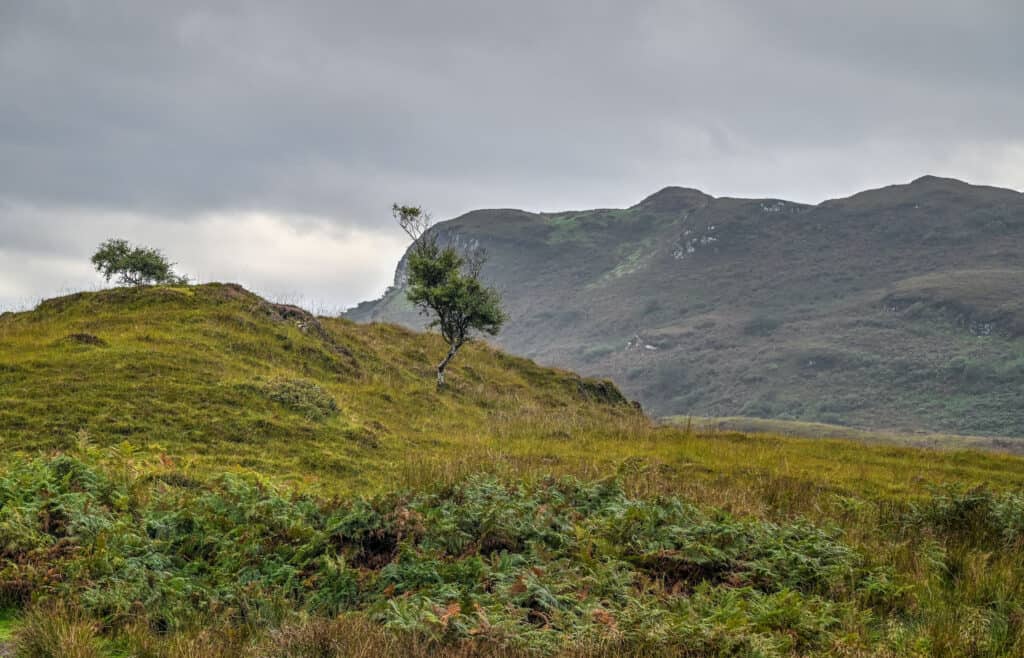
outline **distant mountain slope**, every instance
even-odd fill
[[[778,199],[715,198],[692,189],[666,188],[629,208],[537,214],[514,210],[478,210],[435,226],[442,238],[486,249],[491,257],[484,274],[504,292],[511,321],[496,341],[502,347],[546,363],[609,377],[656,414],[737,415],[830,422],[862,426],[1024,436],[1024,194],[928,176],[917,180],[811,206]],[[395,285],[382,299],[353,308],[346,316],[360,322],[383,320],[419,327],[423,323],[403,299],[403,262],[398,268]]]

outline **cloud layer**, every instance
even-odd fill
[[[606,0],[474,2],[400,0],[295,2],[141,3],[124,0],[16,0],[0,5],[0,307],[23,304],[60,290],[98,285],[86,262],[96,243],[114,234],[161,247],[192,274],[204,279],[235,279],[269,294],[293,295],[331,308],[344,306],[376,294],[388,283],[403,243],[387,212],[393,200],[418,202],[444,218],[482,205],[541,209],[628,205],[666,184],[683,184],[718,195],[773,196],[814,201],[932,173],[1021,189],[1024,182],[1024,68],[1018,45],[1024,26],[1024,7],[1014,0],[827,3],[791,0],[768,3],[736,0],[621,2]]]

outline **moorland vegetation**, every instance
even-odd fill
[[[382,324],[359,325],[268,302],[235,285],[128,287],[47,300],[33,311],[0,315],[0,626],[0,649],[22,656],[396,656],[415,655],[718,656],[1015,656],[1024,651],[1024,462],[1013,456],[973,451],[945,451],[658,425],[638,410],[610,383],[543,367],[480,343],[469,343],[443,390],[434,386],[431,355],[445,348],[440,337]]]

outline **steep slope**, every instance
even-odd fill
[[[1024,435],[1024,194],[931,176],[811,206],[777,199],[714,198],[692,189],[666,188],[630,208],[538,214],[512,210],[476,211],[434,227],[438,234],[464,246],[483,246],[491,257],[484,274],[503,291],[511,320],[496,342],[504,348],[544,362],[610,378],[657,415],[747,416],[818,421],[873,427],[1003,435]],[[355,321],[397,321],[415,328],[423,324],[404,300],[400,262],[395,285],[380,301],[364,303],[346,315]]]

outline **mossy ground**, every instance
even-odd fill
[[[123,289],[50,300],[33,312],[0,316],[0,445],[5,451],[0,509],[0,563],[20,575],[13,581],[26,635],[55,628],[79,638],[99,635],[125,655],[470,655],[544,651],[575,655],[654,655],[686,649],[689,655],[1011,656],[1024,649],[1023,459],[992,453],[935,450],[657,426],[616,395],[613,388],[474,344],[458,355],[446,390],[435,389],[430,369],[443,350],[438,338],[387,326],[314,318],[266,302],[234,286],[211,285],[188,288]],[[190,600],[220,607],[205,630],[182,614]],[[482,637],[477,604],[503,633]],[[73,609],[53,611],[46,603],[62,590]],[[385,547],[374,562],[358,551],[365,545]],[[605,595],[578,594],[590,577]],[[689,634],[704,644],[674,645],[672,638]],[[614,482],[614,505],[596,500]],[[334,594],[326,614],[316,597]],[[55,563],[68,578],[52,580]],[[182,623],[170,636],[168,618]]]
[[[0,643],[10,639],[14,627],[16,616],[16,611],[12,608],[8,608],[4,609],[0,609]]]

